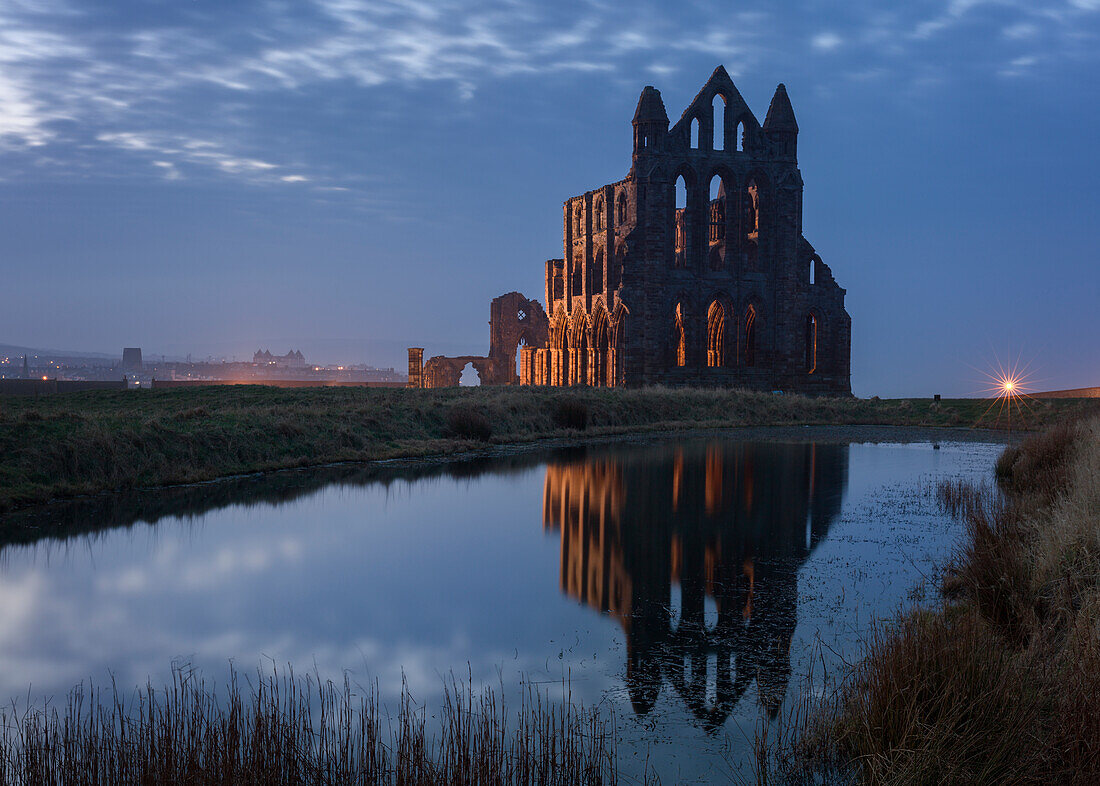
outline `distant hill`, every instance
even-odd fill
[[[1055,391],[1051,391],[1028,394],[1032,398],[1100,398],[1100,387],[1093,387],[1089,388],[1084,388]]]

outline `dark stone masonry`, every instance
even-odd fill
[[[654,384],[740,387],[850,396],[850,318],[844,307],[844,291],[802,233],[802,180],[797,164],[798,125],[784,86],[778,85],[762,126],[758,122],[721,65],[671,129],[659,91],[649,85],[642,91],[634,117],[632,166],[626,178],[565,201],[563,211],[563,258],[545,262],[545,308],[513,291],[492,301],[488,357],[431,358],[420,367],[422,350],[410,350],[410,387],[457,386],[463,367],[472,363],[483,384],[634,386]]]

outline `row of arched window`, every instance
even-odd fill
[[[603,247],[596,247],[592,264],[587,266],[587,282],[586,278],[586,268],[583,254],[577,254],[573,259],[570,271],[571,296],[578,296],[586,292],[594,294],[604,291],[605,253]],[[625,260],[625,250],[623,246],[619,246],[614,259],[607,272],[609,285],[611,289],[617,288]],[[555,298],[564,297],[564,292],[559,294],[555,282]]]
[[[572,385],[581,384],[597,386],[616,385],[621,383],[623,369],[627,314],[620,304],[612,319],[604,309],[599,309],[590,317],[578,311],[571,318],[562,312],[557,312],[551,324],[548,348],[554,357],[550,360],[557,365],[546,373],[544,385]]]
[[[710,198],[707,207],[707,244],[712,247],[708,253],[709,267],[717,271],[724,266],[725,259],[716,246],[727,239],[727,227],[739,208],[742,216],[734,226],[739,229],[744,241],[752,244],[759,239],[760,213],[760,189],[755,178],[748,179],[741,200],[730,199],[738,192],[728,186],[722,175],[715,174],[711,179],[709,189]],[[690,193],[686,177],[682,174],[677,177],[675,185],[674,237],[674,266],[684,268],[688,267],[688,251],[692,245],[690,241],[691,227],[697,225],[690,219],[694,209],[694,198]]]
[[[706,342],[705,365],[711,368],[717,368],[737,366],[754,367],[757,362],[759,320],[756,307],[750,304],[746,309],[743,319],[728,325],[726,310],[722,303],[716,300],[709,305],[706,321]],[[673,312],[670,346],[672,363],[677,367],[687,367],[691,359],[688,350],[688,333],[683,305],[677,302]],[[804,337],[804,371],[809,374],[816,373],[818,364],[818,319],[812,312],[806,317]]]
[[[712,104],[711,131],[710,150],[721,151],[730,149],[740,152],[744,152],[747,127],[744,118],[739,118],[733,130],[734,137],[731,141],[732,147],[727,146],[726,109],[726,98],[720,92],[713,97]],[[690,126],[690,149],[700,149],[702,125],[699,117],[693,117]]]
[[[605,205],[603,195],[598,195],[595,200],[593,207],[593,219],[594,231],[601,232],[607,229]],[[627,197],[625,191],[620,191],[616,198],[615,215],[616,224],[622,224],[627,221],[628,207]],[[579,236],[584,234],[584,211],[583,200],[577,200],[574,208],[573,219],[574,233]]]

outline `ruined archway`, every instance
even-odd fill
[[[592,382],[593,386],[604,386],[613,383],[609,378],[611,340],[610,335],[610,326],[606,311],[601,307],[597,312],[594,322],[593,337],[594,350],[593,355]]]
[[[519,292],[511,292],[493,299],[490,308],[490,345],[489,358],[494,362],[488,375],[481,378],[484,384],[517,384],[521,381],[519,364],[520,350],[523,346],[545,347],[548,336],[548,318],[540,303],[526,298]]]
[[[514,359],[515,363],[514,367],[517,377],[521,376],[522,366],[522,351],[530,345],[525,334],[520,339],[516,346],[515,355]]]
[[[551,385],[560,386],[569,384],[569,375],[568,318],[563,311],[559,309],[556,314],[551,328],[550,345],[551,367],[549,372]]]
[[[626,352],[628,333],[628,322],[629,312],[621,302],[616,309],[613,327],[612,346],[610,353],[609,366],[613,375],[610,384],[614,386],[621,386],[625,384]]]
[[[461,369],[459,380],[459,386],[466,387],[480,386],[482,383],[480,374],[478,370],[472,362],[467,362]]]
[[[570,360],[570,375],[569,384],[576,385],[589,384],[589,347],[588,324],[587,318],[583,311],[578,310],[574,313],[570,331]]]

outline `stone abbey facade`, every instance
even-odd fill
[[[797,164],[798,125],[784,86],[778,85],[762,126],[746,104],[721,65],[671,128],[659,91],[649,85],[643,90],[633,118],[633,163],[626,178],[565,201],[563,211],[563,257],[545,263],[545,308],[515,292],[492,301],[490,356],[422,360],[422,349],[410,349],[410,387],[456,385],[463,366],[474,363],[483,384],[630,386],[653,384],[735,386],[816,394],[850,395],[850,318],[844,308],[844,291],[802,233],[802,180]]]

